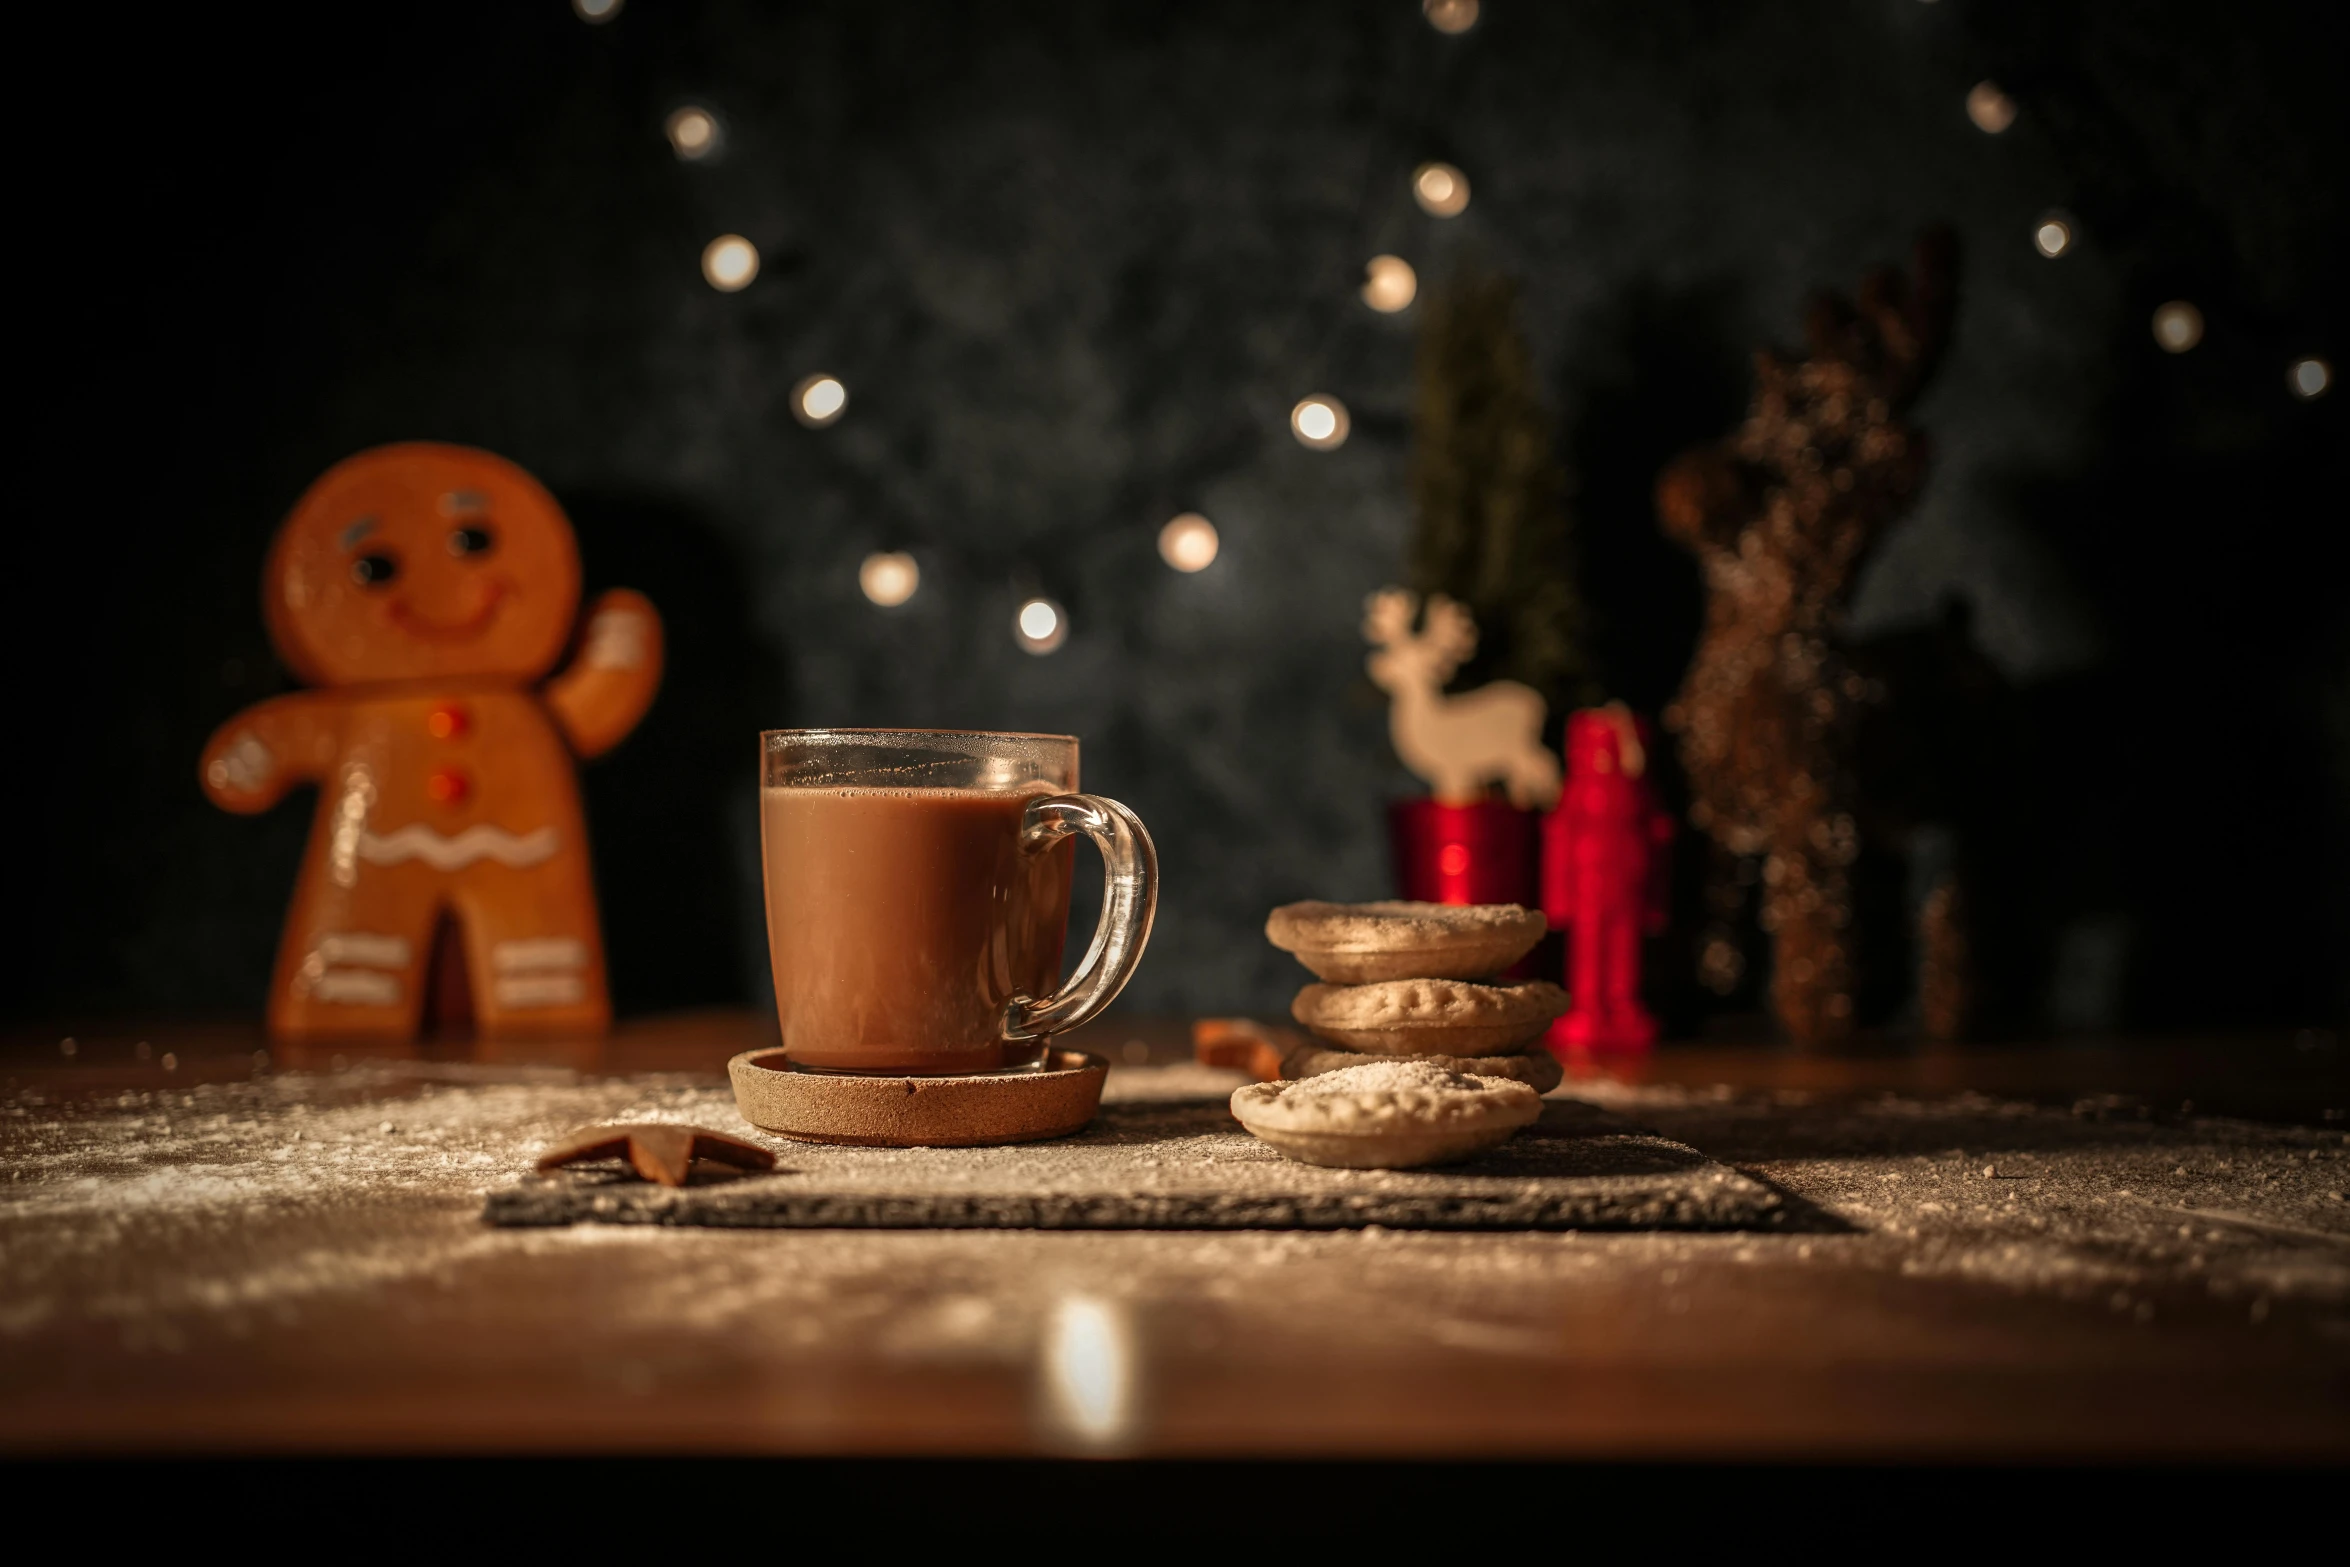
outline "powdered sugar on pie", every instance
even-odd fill
[[[1281,1062],[1284,1079],[1300,1080],[1384,1061],[1422,1061],[1457,1073],[1506,1078],[1527,1084],[1538,1093],[1547,1093],[1563,1081],[1564,1073],[1559,1061],[1546,1050],[1537,1049],[1526,1053],[1467,1058],[1439,1054],[1387,1057],[1310,1044],[1295,1049]]]
[[[1314,1164],[1361,1168],[1402,1168],[1459,1159],[1502,1140],[1541,1115],[1541,1097],[1524,1083],[1454,1071],[1425,1061],[1380,1061],[1295,1081],[1246,1085],[1232,1094],[1231,1111],[1251,1133],[1289,1156]]]

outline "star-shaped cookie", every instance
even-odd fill
[[[625,1157],[640,1177],[673,1187],[686,1185],[693,1160],[703,1158],[749,1170],[772,1170],[776,1159],[771,1151],[732,1136],[689,1125],[665,1123],[634,1123],[595,1126],[579,1129],[540,1158],[535,1166],[542,1173],[570,1163]]]

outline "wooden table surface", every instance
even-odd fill
[[[404,1056],[269,1049],[244,1026],[105,1028],[74,1038],[22,1030],[0,1047],[0,1450],[23,1454],[227,1452],[699,1452],[833,1454],[1081,1454],[2031,1461],[2350,1460],[2350,1127],[2342,1055],[2328,1036],[1802,1055],[1764,1046],[1682,1046],[1566,1085],[1779,1186],[1818,1220],[1791,1234],[1101,1233],[488,1229],[479,1205],[568,1124],[652,1107],[766,1038],[759,1019],[722,1013],[632,1023],[600,1042],[424,1046]],[[1111,1019],[1079,1041],[1128,1067],[1189,1057],[1186,1024]]]

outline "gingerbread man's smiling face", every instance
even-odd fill
[[[521,468],[483,451],[430,443],[405,443],[362,452],[330,468],[300,499],[272,545],[264,580],[265,612],[274,645],[293,670],[310,684],[328,686],[456,677],[534,680],[551,668],[569,640],[578,603],[580,569],[570,526],[550,494]]]

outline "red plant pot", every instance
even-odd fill
[[[1454,806],[1423,799],[1391,802],[1390,825],[1396,880],[1403,899],[1458,905],[1510,903],[1539,908],[1539,833],[1536,815],[1495,799]]]

